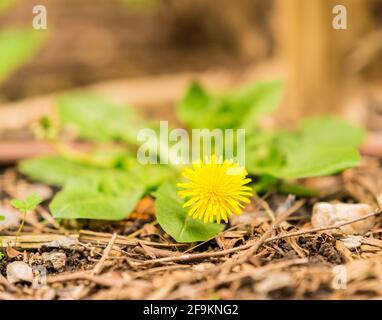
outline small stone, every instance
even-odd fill
[[[347,249],[354,249],[360,247],[362,243],[363,237],[361,236],[352,235],[342,239],[341,240]]]
[[[66,262],[66,254],[61,252],[45,252],[42,254],[42,258],[45,265],[52,266],[55,270],[59,271],[61,271],[65,268]]]
[[[311,221],[312,225],[316,228],[333,226],[348,221],[360,218],[373,212],[373,210],[368,204],[349,204],[343,203],[333,204],[322,202],[314,204]],[[375,222],[375,218],[373,215],[372,217],[340,227],[340,229],[343,233],[351,235],[354,234],[363,234],[372,228]],[[334,231],[336,229],[325,231],[329,233]]]
[[[276,272],[268,274],[265,279],[264,279],[255,286],[257,292],[265,294],[272,291],[287,287],[293,286],[295,282],[291,276],[291,275],[285,272]]]
[[[31,267],[27,264],[23,262],[19,261],[18,261],[8,264],[6,269],[7,275],[7,280],[12,284],[23,281],[32,283],[33,281],[33,273]]]
[[[20,221],[15,210],[10,208],[6,208],[0,205],[0,215],[4,217],[4,219],[0,221],[0,229],[4,229],[8,228],[15,227],[19,226],[20,222]]]
[[[192,266],[192,269],[195,271],[200,272],[204,272],[216,266],[212,263],[206,262],[207,263],[202,263],[195,265]]]

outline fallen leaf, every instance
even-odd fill
[[[6,250],[7,256],[10,258],[14,258],[20,255],[22,255],[22,252],[19,251],[11,247],[7,247]]]

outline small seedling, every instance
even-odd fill
[[[39,120],[33,127],[33,132],[36,138],[41,139],[45,139],[49,141],[53,141],[57,140],[59,133],[59,129],[60,129],[58,121],[55,118],[51,117],[43,116],[43,117],[39,119]]]
[[[1,251],[0,254],[0,262],[4,257],[4,255]],[[0,215],[0,221],[2,221],[6,218],[4,216]]]
[[[24,225],[27,212],[29,212],[35,210],[38,205],[43,201],[41,197],[35,193],[30,195],[24,200],[16,199],[11,200],[11,205],[16,209],[23,213],[23,218],[19,228],[16,234],[16,237],[18,237]]]

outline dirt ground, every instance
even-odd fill
[[[261,197],[255,197],[244,214],[231,220],[230,225],[214,239],[198,244],[177,244],[155,224],[153,198],[144,198],[127,220],[116,223],[81,221],[67,221],[59,226],[47,212],[45,205],[40,206],[36,212],[28,216],[22,235],[18,239],[22,246],[16,249],[10,246],[15,240],[16,226],[2,230],[4,247],[5,258],[0,262],[0,299],[7,299],[270,299],[372,299],[381,297],[382,235],[382,221],[378,210],[370,214],[375,215],[375,226],[363,236],[347,236],[338,229],[331,227],[321,230],[313,229],[310,222],[312,206],[319,201],[339,201],[368,203],[377,209],[382,185],[382,168],[379,160],[365,157],[360,168],[348,170],[342,174],[334,177],[308,179],[303,183],[321,189],[321,196],[314,198],[295,198],[270,192]],[[1,206],[9,209],[9,199],[37,189],[44,190],[49,198],[53,191],[49,187],[28,182],[12,168],[7,168],[0,177]],[[14,261],[24,261],[38,274],[47,271],[46,277],[40,277],[42,285],[25,282],[10,284],[6,279],[6,265]]]

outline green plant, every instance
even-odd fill
[[[135,205],[144,193],[144,188],[139,184],[134,183],[130,176],[117,172],[109,172],[104,175],[98,174],[84,178],[72,179],[67,182],[62,191],[58,193],[50,204],[50,208],[55,218],[71,218],[98,219],[107,213],[107,220],[121,220],[127,217],[130,212],[134,209]]]
[[[24,225],[27,212],[29,212],[35,210],[38,205],[42,202],[42,198],[38,195],[34,193],[28,196],[27,196],[25,200],[15,199],[11,200],[11,204],[14,208],[19,210],[23,214],[23,218],[19,228],[16,234],[17,238],[19,236],[21,232]]]
[[[274,81],[272,82],[258,82],[237,90],[220,95],[210,95],[199,83],[192,83],[177,106],[177,113],[180,119],[190,128],[207,128],[211,129],[218,128],[244,128],[248,130],[256,127],[258,121],[262,116],[271,112],[277,107],[282,91],[282,81]]]
[[[147,121],[132,108],[114,103],[91,93],[78,93],[58,98],[57,103],[59,128],[55,128],[46,118],[40,127],[39,136],[44,137],[57,149],[57,155],[24,160],[19,163],[20,171],[31,178],[62,188],[49,205],[54,218],[117,220],[127,217],[142,196],[155,191],[158,222],[164,230],[179,242],[200,241],[208,239],[223,229],[222,225],[210,224],[203,225],[200,221],[189,221],[186,210],[182,208],[183,202],[176,193],[174,182],[179,179],[179,170],[170,165],[141,165],[136,161],[137,133],[142,127],[156,130],[156,126]],[[181,121],[190,128],[246,128],[246,167],[254,182],[252,186],[255,191],[261,192],[274,188],[281,192],[298,194],[306,196],[314,195],[317,191],[304,188],[294,184],[294,179],[314,176],[331,175],[358,164],[360,159],[358,148],[364,136],[363,130],[352,126],[336,118],[322,117],[303,121],[296,130],[264,130],[257,125],[261,117],[274,111],[278,105],[282,90],[282,82],[276,81],[256,83],[221,95],[213,95],[194,82],[177,105],[177,113]],[[60,131],[73,131],[80,138],[91,142],[95,148],[85,153],[74,151],[59,139]]]
[[[164,183],[155,193],[156,201],[155,208],[156,206],[157,218],[159,223],[166,232],[179,242],[188,242],[203,241],[214,237],[218,233],[224,230],[225,224],[207,223],[203,223],[203,221],[194,219],[187,214],[187,209],[183,208],[184,201],[179,198],[176,188],[169,183]]]
[[[54,146],[58,154],[54,156],[47,156],[21,161],[19,165],[19,170],[33,179],[64,188],[55,197],[49,206],[55,218],[66,218],[114,220],[123,219],[130,214],[141,197],[155,189],[164,181],[171,181],[176,173],[168,166],[155,165],[149,166],[144,166],[138,163],[135,157],[137,145],[136,136],[140,128],[155,128],[152,124],[146,121],[131,108],[113,103],[97,95],[89,93],[80,93],[58,97],[57,102],[59,121],[63,130],[70,130],[82,138],[97,144],[90,152],[83,153],[73,150],[58,139],[58,131],[52,134],[52,121],[44,119],[35,130],[40,138],[45,138]]]
[[[350,167],[356,166],[360,160],[358,148],[364,137],[363,130],[352,126],[339,119],[328,117],[320,117],[303,121],[297,131],[273,130],[262,130],[257,125],[258,121],[262,116],[275,110],[281,96],[282,84],[278,82],[270,82],[268,83],[256,83],[250,86],[222,95],[210,95],[199,84],[192,84],[177,107],[179,117],[187,125],[192,128],[241,128],[246,129],[246,165],[249,173],[255,176],[270,176],[279,179],[300,178],[333,174]]]

